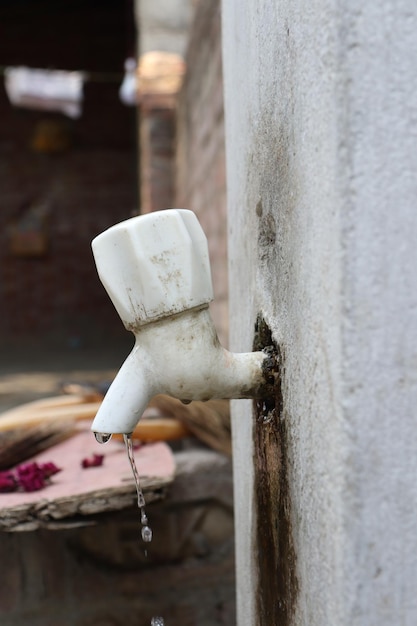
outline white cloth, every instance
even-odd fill
[[[52,70],[34,69],[26,67],[10,67],[5,69],[5,87],[11,104],[18,107],[52,111],[58,111],[72,118],[77,118],[81,115],[83,94],[84,74],[80,72],[72,72],[60,70]]]
[[[131,58],[125,60],[125,75],[122,83],[119,90],[119,97],[122,103],[128,106],[133,106],[137,105],[137,88],[136,65],[136,61]]]

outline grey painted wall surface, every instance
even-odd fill
[[[255,315],[262,310],[284,355],[284,417],[287,423],[293,529],[299,590],[293,622],[305,626],[414,626],[417,622],[417,351],[417,71],[417,8],[414,0],[357,0],[329,1],[223,0],[223,38],[228,198],[231,350],[251,350]],[[253,509],[252,434],[251,403],[234,403],[234,440],[238,624],[255,625],[256,547],[251,544],[257,512]]]

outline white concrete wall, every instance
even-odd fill
[[[302,626],[415,626],[417,622],[417,70],[417,6],[414,0],[292,0],[223,0],[223,37],[229,218],[230,338],[232,350],[251,350],[255,313],[262,311],[284,353],[284,413],[287,423],[293,529],[299,590],[293,623]],[[256,625],[253,526],[258,513],[252,509],[253,495],[251,404],[240,402],[233,406],[239,626]]]

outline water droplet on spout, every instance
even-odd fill
[[[111,439],[112,435],[113,434],[102,433],[94,432],[94,435],[97,442],[101,444],[105,444],[106,443]]]

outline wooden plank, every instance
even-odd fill
[[[0,471],[5,470],[24,461],[28,458],[37,454],[48,448],[73,435],[76,431],[76,427],[74,422],[65,420],[57,423],[47,423],[24,429],[20,428],[0,433]]]
[[[94,418],[102,401],[83,402],[82,396],[62,396],[35,401],[19,406],[0,415],[0,433],[18,428],[31,428],[49,423],[58,423],[63,420],[85,420]],[[144,442],[174,440],[189,436],[190,432],[181,421],[171,418],[158,417],[150,419],[143,418],[138,424],[132,436]]]
[[[1,414],[2,416],[6,416],[25,411],[43,410],[49,408],[65,406],[71,406],[85,403],[93,401],[98,401],[101,399],[96,396],[98,395],[93,396],[84,394],[79,394],[65,395],[61,394],[57,396],[46,397],[31,401],[15,407]]]
[[[46,400],[42,400],[15,408],[0,415],[0,431],[4,431],[18,427],[23,427],[32,426],[51,421],[56,421],[60,419],[70,419],[79,420],[92,419],[97,412],[101,402],[73,403],[68,402],[61,405],[43,406]]]

